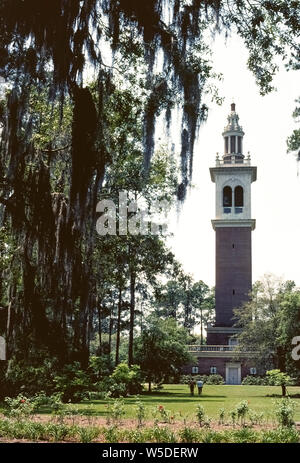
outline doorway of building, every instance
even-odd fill
[[[233,385],[237,385],[238,383],[238,368],[235,367],[231,368],[233,367],[229,368],[229,384]]]
[[[226,384],[231,385],[237,385],[241,384],[241,368],[240,364],[227,364],[226,367]]]

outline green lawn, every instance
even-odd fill
[[[147,393],[143,393],[140,397],[147,407],[148,413],[148,419],[152,418],[151,410],[162,405],[173,414],[179,414],[184,417],[191,418],[194,416],[197,404],[201,403],[209,417],[217,420],[220,408],[225,408],[226,411],[233,409],[237,403],[243,400],[248,400],[250,409],[264,413],[265,418],[272,420],[273,414],[273,405],[274,397],[267,397],[267,395],[276,394],[281,395],[281,387],[261,386],[214,386],[204,385],[202,396],[197,396],[191,397],[189,393],[189,389],[187,385],[164,385],[163,389],[159,392]],[[83,409],[87,408],[87,404],[93,404],[95,408],[95,413],[99,415],[105,416],[106,412],[105,401],[98,400],[78,404],[79,409]],[[126,417],[135,417],[134,405],[136,401],[136,397],[129,397],[125,399],[126,411]],[[300,398],[294,398],[297,404],[295,417],[296,421],[300,421]],[[288,387],[288,392],[291,396],[297,393],[300,397],[300,387]]]

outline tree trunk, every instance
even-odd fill
[[[202,309],[200,306],[200,327],[201,331],[200,338],[200,344],[203,345],[203,316]]]
[[[100,306],[98,299],[98,295],[96,301],[98,316],[98,327],[99,345],[99,352],[100,356],[102,352],[102,337],[101,314],[101,304]]]
[[[129,339],[128,356],[128,364],[129,366],[133,364],[133,344],[134,326],[135,304],[135,282],[136,276],[134,271],[130,271],[130,314],[129,335]]]
[[[282,389],[282,397],[286,397],[286,385],[281,385]]]
[[[121,316],[122,296],[122,289],[120,285],[119,289],[118,308],[117,324],[116,343],[115,362],[116,367],[119,363],[119,358],[120,338],[120,334]]]
[[[109,355],[111,352],[111,341],[112,337],[113,321],[114,305],[113,303],[110,313],[109,322]]]
[[[151,380],[149,380],[148,385],[148,392],[151,393],[152,392],[151,385]]]

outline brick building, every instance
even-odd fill
[[[256,180],[257,168],[251,165],[250,156],[246,158],[243,153],[243,130],[239,123],[239,117],[235,110],[235,104],[232,104],[227,124],[222,135],[224,139],[224,154],[220,160],[217,154],[215,167],[210,168],[211,180],[216,184],[216,207],[215,218],[212,223],[216,238],[216,269],[215,302],[216,321],[214,326],[209,326],[207,330],[207,344],[202,346],[189,346],[189,350],[194,356],[195,362],[184,369],[185,373],[211,374],[216,373],[223,376],[227,384],[240,384],[244,376],[257,373],[255,366],[251,361],[251,353],[245,353],[245,358],[237,361],[233,356],[232,352],[237,341],[234,336],[238,331],[233,325],[233,309],[240,306],[248,300],[252,284],[251,234],[255,227],[255,221],[251,217],[251,184]]]

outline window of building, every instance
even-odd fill
[[[193,366],[192,369],[192,374],[198,374],[199,371],[198,366]]]
[[[229,337],[229,345],[231,346],[235,346],[239,343],[238,342],[237,338],[235,338],[231,337],[230,339]]]
[[[240,186],[236,186],[234,192],[234,198],[235,206],[236,208],[243,207],[244,203],[243,205],[243,188]]]
[[[217,368],[215,366],[211,366],[210,369],[210,373],[212,374],[216,374],[217,372]]]
[[[235,136],[231,136],[230,139],[230,143],[231,153],[235,153],[236,151],[236,138]]]
[[[232,207],[232,188],[229,186],[225,186],[223,189],[223,208]]]
[[[256,369],[257,368],[254,367],[250,368],[250,373],[251,375],[255,375],[256,373]]]

